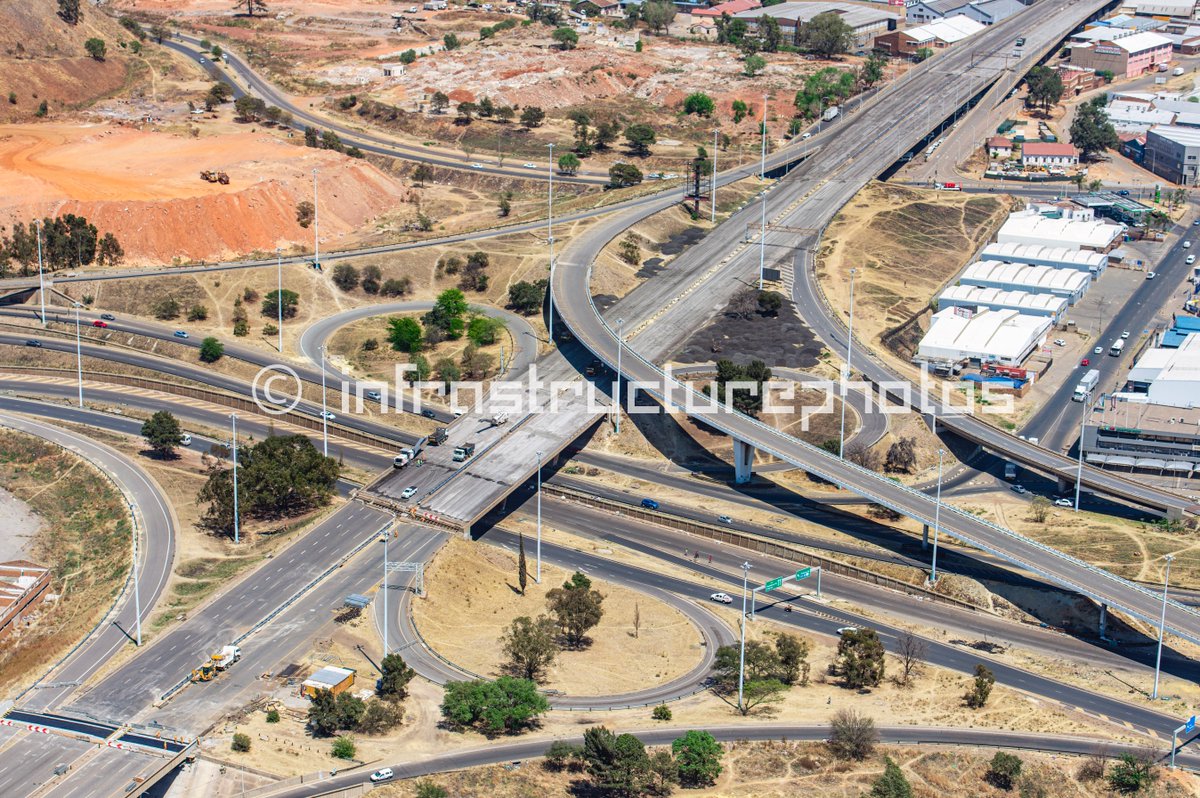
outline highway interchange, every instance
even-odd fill
[[[446,533],[396,521],[386,513],[351,500],[255,571],[254,578],[232,584],[199,612],[153,640],[143,652],[78,691],[69,686],[41,692],[21,708],[43,710],[67,705],[70,713],[197,734],[253,687],[256,674],[271,671],[308,642],[329,619],[315,608],[335,606],[339,597],[378,585],[377,536],[397,525],[392,557],[430,558]],[[705,243],[680,256],[678,274],[703,275],[695,285],[655,283],[653,291],[638,289],[604,315],[639,319],[625,355],[623,374],[630,379],[648,379],[659,373],[654,363],[724,306],[720,298],[757,269],[755,249],[740,246],[744,217],[758,217],[753,206],[710,234]],[[543,547],[547,560],[660,595],[688,612],[711,642],[729,640],[729,629],[700,608],[714,584],[737,588],[736,561],[748,556],[763,574],[785,566],[769,559],[730,550],[711,566],[679,556],[677,535],[662,528],[550,500],[545,513],[553,525],[586,536],[608,522],[601,539],[694,572],[708,582],[684,580],[550,545]],[[831,214],[902,145],[891,130],[912,96],[883,92],[849,120],[863,136],[852,155],[827,146],[766,195],[781,211],[771,224],[820,228],[821,214]],[[556,265],[554,302],[566,326],[588,349],[615,367],[614,331],[592,304],[587,282],[595,252],[631,223],[675,201],[668,193],[608,207],[601,223],[571,243]],[[933,628],[981,630],[1025,649],[1145,667],[1145,648],[1117,653],[1059,634],[912,599],[848,580],[829,577],[828,590],[861,606],[895,613],[898,603]],[[916,490],[882,496],[862,487],[871,480],[845,464],[740,418],[719,421],[735,436],[927,523],[929,498]],[[1000,682],[1048,701],[1162,735],[1178,721],[1164,714],[997,662],[994,667]],[[131,492],[146,526],[143,590],[150,574],[151,593],[142,592],[142,618],[147,617],[170,569],[173,528],[165,498],[147,484]],[[794,603],[796,612],[765,608],[772,620],[826,635],[845,624],[871,624],[893,648],[899,628],[785,593],[771,598]],[[1046,750],[1092,751],[1096,742],[969,731],[886,729],[884,739],[1040,747]],[[127,418],[45,403],[35,409],[22,399],[0,397],[4,417],[50,439],[64,432],[15,414],[24,413],[129,433],[136,424]],[[205,369],[119,347],[88,343],[87,356],[142,367],[246,396],[248,385]],[[0,791],[20,794],[45,778],[45,740],[25,735],[11,745],[0,735]],[[1074,575],[1074,564],[1046,552],[1007,535],[1004,549],[979,559],[993,568],[1004,560],[1084,594],[1096,595]],[[253,634],[245,666],[203,690],[176,690],[202,650]],[[89,655],[66,660],[53,676],[61,682],[85,681],[118,645],[131,610],[126,600],[114,610],[118,622],[101,628],[79,649]],[[84,794],[79,782],[107,774],[88,788],[115,791],[145,764],[121,751],[70,775],[47,794]],[[839,321],[817,296],[808,269],[796,268],[796,308],[822,339],[836,349],[843,333]],[[395,764],[402,775],[536,755],[545,746],[540,742],[449,754],[431,762]],[[314,367],[295,366],[309,383],[340,375],[318,352],[334,329],[368,313],[358,309],[309,328],[300,349]],[[686,694],[701,685],[702,667],[681,681],[633,696],[562,698],[562,708],[652,703]],[[1100,586],[1097,599],[1146,617],[1148,591],[1113,578]],[[1129,327],[1172,287],[1167,279],[1141,289],[1108,329]],[[930,640],[929,662],[966,673],[980,660],[980,653]],[[818,727],[783,726],[716,731],[722,739],[745,739],[758,734],[805,739],[824,734]],[[519,375],[538,353],[531,329],[515,316],[508,320],[518,347],[510,368]],[[415,644],[413,666],[434,682],[456,677],[455,671]],[[0,380],[0,388],[30,395],[71,396],[71,385]],[[388,441],[410,442],[416,438],[393,427],[350,417],[338,422]],[[387,619],[376,601],[376,623],[388,625],[394,640],[415,642],[401,601]],[[222,429],[223,412],[200,405],[180,405],[178,415],[207,429]],[[943,65],[965,61],[986,71],[988,58],[973,53],[1009,35],[1004,31],[940,60]],[[1194,610],[1172,603],[1171,629],[1194,641],[1200,629]],[[160,324],[121,319],[113,331],[157,340],[172,337]],[[21,346],[34,337],[49,349],[72,352],[74,341],[51,335],[0,335],[0,344]],[[137,482],[138,468],[112,449],[88,453],[123,468],[115,472],[124,486]],[[386,467],[386,456],[348,444],[346,461],[367,470]],[[154,399],[101,389],[97,399],[152,408]],[[231,344],[226,354],[253,363],[274,362],[263,350]],[[516,539],[499,522],[483,540],[512,548]],[[996,534],[966,518],[957,518],[961,538]],[[1077,3],[1042,3],[1025,14],[1070,13]],[[1190,659],[1168,655],[1167,670],[1195,678]],[[880,381],[892,378],[878,364],[859,361],[855,370]],[[56,736],[64,756],[86,753],[76,739]],[[929,77],[918,102],[933,103],[939,86]],[[1052,45],[1061,33],[1048,24],[1035,45]],[[580,457],[619,470],[628,465],[584,452]],[[269,429],[263,421],[247,418],[244,429],[260,436]],[[371,309],[373,315],[417,307],[411,302]],[[24,746],[30,749],[21,771],[8,765]],[[230,61],[245,80],[263,92],[246,66]],[[1052,429],[1060,419],[1038,416],[1030,423]],[[337,785],[361,782],[365,773],[340,776]],[[320,407],[303,402],[299,411],[316,416]],[[795,155],[775,153],[770,164],[785,163]],[[687,478],[641,473],[649,481]],[[317,794],[310,788],[291,794]]]

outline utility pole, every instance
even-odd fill
[[[549,173],[548,198],[548,226],[549,264],[549,282],[547,288],[547,293],[549,320],[547,333],[550,346],[554,345],[553,323],[554,319],[553,284],[555,262],[554,253],[553,220],[553,180],[555,163],[553,157],[553,149],[555,145],[552,141],[548,144],[550,161],[548,169]]]
[[[37,226],[37,247],[38,259],[39,281],[39,293],[41,304],[41,319],[43,328],[47,326],[45,303],[45,294],[42,249],[41,241],[42,237],[42,221],[35,219],[34,222]]]
[[[328,457],[328,417],[326,393],[326,370],[325,345],[319,347],[320,360],[319,367],[322,381],[321,385],[322,407],[321,416],[322,420],[323,440],[323,455]]]
[[[1167,563],[1165,572],[1161,614],[1160,621],[1160,632],[1157,647],[1154,684],[1152,696],[1153,701],[1159,698],[1159,688],[1162,648],[1165,631],[1165,621],[1168,593],[1170,569],[1174,556],[1169,554],[1164,557]]]
[[[763,94],[763,101],[761,132],[760,179],[765,180],[765,156],[767,125],[767,107],[769,95]]]
[[[81,334],[80,311],[81,304],[75,301],[74,305],[75,311],[76,333],[77,357],[78,389],[78,404],[81,409],[84,407],[83,394],[82,371],[81,346]]]
[[[313,195],[314,217],[313,221],[314,233],[314,265],[318,271],[322,271],[319,258],[319,222],[318,205],[317,182],[318,169],[312,169],[313,183]]]
[[[138,528],[136,512],[134,506],[130,503],[129,508],[133,521],[131,525],[132,535],[131,533],[133,554],[132,561],[132,571],[134,588],[136,639],[136,646],[140,647],[142,643],[140,600],[139,573],[138,559],[139,555],[138,538]]]
[[[390,618],[388,611],[388,542],[391,535],[391,527],[384,531],[383,579],[381,590],[383,597],[383,657],[386,657],[390,652],[388,637],[388,629]]]
[[[742,564],[743,576],[743,599],[742,604],[740,652],[738,686],[738,710],[743,712],[744,678],[746,623],[746,616],[748,573],[752,566],[747,561]]]
[[[940,518],[941,496],[943,466],[944,448],[939,448],[938,481],[936,495],[934,535],[934,540],[930,584],[936,583],[937,575],[936,569],[937,565],[937,555],[940,527]]]
[[[541,584],[541,556],[540,551],[541,543],[542,521],[541,505],[542,487],[542,462],[543,452],[539,449],[536,453],[537,461],[537,527],[536,550],[536,569],[535,582]]]
[[[849,301],[850,305],[846,363],[843,370],[840,438],[839,445],[839,458],[844,457],[846,407],[847,401],[847,388],[846,381],[850,375],[851,367],[854,309],[854,278],[857,270],[853,268],[850,271],[850,290]]]
[[[617,368],[615,397],[616,401],[616,414],[615,431],[619,436],[620,430],[620,423],[622,406],[621,383],[621,378],[622,374],[621,369],[623,345],[623,318],[617,319],[618,331],[618,361]]]
[[[766,208],[767,196],[767,192],[765,187],[760,195],[761,201],[760,252],[760,262],[758,288],[760,292],[763,291],[764,285],[765,259]]]
[[[231,413],[232,435],[231,441],[232,447],[233,477],[234,530],[234,540],[235,544],[240,543],[240,530],[239,507],[237,474],[238,470],[236,413]]]
[[[281,248],[276,247],[277,263],[277,290],[278,342],[278,352],[282,354],[283,341],[282,340],[282,307],[283,303],[282,284]]]
[[[712,175],[710,183],[711,204],[710,219],[710,223],[715,223],[715,200],[717,185],[718,134],[720,129],[714,129],[713,134],[713,160]]]
[[[1080,504],[1084,441],[1084,431],[1087,415],[1087,410],[1090,398],[1090,391],[1084,396],[1083,408],[1080,425],[1080,434],[1078,444],[1079,450],[1078,454],[1077,475],[1075,494],[1074,511],[1078,513]]]

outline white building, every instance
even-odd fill
[[[1097,277],[1108,267],[1108,256],[1103,253],[1052,246],[1032,245],[1016,243],[996,243],[985,246],[980,256],[980,260],[1046,266],[1058,269],[1072,269],[1091,274]]]
[[[1117,246],[1125,229],[1124,225],[1117,225],[1097,220],[1059,219],[1046,217],[1031,209],[1011,214],[998,233],[996,242],[1066,248],[1074,250],[1089,250],[1095,252],[1106,252]]]
[[[1192,18],[1195,11],[1195,0],[1135,0],[1132,4],[1136,14],[1140,16],[1186,18]]]
[[[947,308],[960,307],[995,311],[1014,310],[1024,315],[1037,316],[1049,318],[1056,324],[1060,322],[1068,307],[1068,299],[1047,294],[1035,294],[1022,291],[964,285],[957,285],[946,288],[938,299],[939,311]]]
[[[977,313],[961,308],[948,308],[933,315],[931,327],[918,346],[917,359],[925,361],[959,362],[965,360],[1020,366],[1029,355],[1044,343],[1052,324],[1051,318],[1041,316],[1024,315],[1014,310],[985,310]]]
[[[1092,280],[1088,273],[1072,269],[1059,269],[1048,266],[1038,266],[1020,263],[1005,263],[997,261],[979,261],[966,267],[958,280],[961,285],[1049,295],[1062,298],[1072,305],[1084,296]]]
[[[1186,408],[1200,407],[1200,335],[1193,334],[1188,336],[1178,348],[1156,348],[1148,350],[1131,369],[1128,376],[1130,382],[1148,384],[1148,401],[1152,404]]]

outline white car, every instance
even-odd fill
[[[1151,271],[1147,273],[1146,278],[1148,280],[1152,280],[1156,278],[1156,272],[1152,271]]]
[[[327,411],[322,411],[320,415],[323,419],[331,421],[336,419],[336,415],[331,412],[326,410]]]
[[[1103,352],[1103,347],[1098,346],[1093,349],[1093,354],[1097,355],[1101,355]]]
[[[732,603],[732,597],[726,593],[722,592],[711,594],[710,599],[713,601],[727,605]]]
[[[1183,247],[1184,249],[1188,249],[1192,246],[1192,242],[1190,241],[1184,241],[1183,243]]]
[[[406,500],[412,497],[418,490],[416,486],[410,486],[401,493],[401,499]]]
[[[1069,499],[1065,498],[1059,498],[1054,501],[1055,506],[1070,508],[1074,506],[1073,502]]]
[[[523,164],[523,168],[530,169],[534,169],[538,168],[538,164],[528,162]]]
[[[1019,495],[1022,495],[1028,492],[1024,486],[1018,484],[1012,486],[1011,490]]]
[[[1055,339],[1054,342],[1055,345],[1061,347],[1065,347],[1067,342],[1063,339]]]
[[[726,524],[732,524],[733,520],[731,516],[725,515],[721,515],[718,519],[721,523]]]
[[[802,134],[801,139],[804,140],[811,138],[812,134],[811,132],[806,132]]]
[[[190,446],[192,442],[192,437],[188,434],[184,433],[186,434],[182,434],[179,440],[180,445],[185,446]]]
[[[1122,339],[1128,339],[1130,336],[1130,332],[1128,331],[1123,331],[1120,337]]]
[[[1194,264],[1196,260],[1196,255],[1188,255],[1185,260],[1185,263],[1189,265]]]
[[[859,631],[859,628],[854,626],[848,626],[844,627],[841,627],[836,630],[837,634],[840,636],[850,633],[853,633]]]
[[[383,768],[372,773],[369,780],[376,783],[392,779],[394,776],[394,771],[390,768]]]
[[[478,162],[474,162],[470,164],[470,168],[475,169],[483,169],[485,168],[483,164]]]

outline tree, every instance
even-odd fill
[[[232,740],[231,749],[235,752],[249,752],[251,749],[251,739],[248,734],[240,733],[234,733]]]
[[[365,702],[347,691],[336,695],[336,705],[339,728],[352,729],[357,727],[365,713],[366,707]]]
[[[209,363],[217,362],[223,355],[223,345],[216,337],[207,337],[203,339],[199,352],[199,358],[202,362]]]
[[[433,112],[439,114],[443,113],[449,105],[450,101],[448,95],[440,91],[435,91],[430,100],[430,107]]]
[[[522,111],[520,117],[520,122],[522,126],[530,129],[540,127],[544,122],[546,114],[540,107],[532,106],[526,106]]]
[[[885,760],[885,769],[883,775],[875,781],[869,794],[870,798],[913,798],[911,786],[900,767],[888,756]]]
[[[260,98],[245,95],[235,100],[234,106],[239,118],[245,121],[255,121],[265,114],[266,108],[266,103]]]
[[[203,305],[198,304],[191,307],[188,311],[187,316],[187,321],[192,322],[203,321],[207,319],[208,315],[208,309]]]
[[[85,41],[84,46],[89,56],[98,61],[104,61],[106,54],[106,44],[103,39],[92,37]]]
[[[552,37],[558,44],[560,50],[571,50],[575,48],[578,42],[578,35],[572,28],[562,27],[557,29],[552,33]]]
[[[559,171],[564,174],[571,175],[575,175],[581,165],[581,161],[575,153],[569,152],[559,157],[557,164]]]
[[[1079,149],[1081,160],[1095,160],[1108,149],[1115,148],[1120,144],[1116,132],[1105,111],[1105,95],[1101,95],[1090,101],[1082,104],[1078,107],[1070,128],[1071,142]]]
[[[583,760],[584,750],[582,746],[571,744],[561,740],[555,740],[544,753],[546,767],[551,770],[560,771],[567,767]]]
[[[268,8],[264,0],[239,0],[234,4],[234,9],[240,8],[244,5],[246,9],[246,15],[253,17],[256,11],[265,14],[268,12]]]
[[[980,663],[975,666],[974,678],[963,698],[968,708],[979,709],[986,705],[996,680],[994,674],[984,665]]]
[[[37,117],[42,118],[47,117],[49,109],[48,104],[46,100],[41,100],[35,114]]]
[[[772,316],[777,316],[782,307],[784,302],[784,298],[782,294],[776,291],[760,291],[757,296],[757,303],[759,310],[763,315]]]
[[[897,645],[897,651],[901,664],[900,684],[907,687],[913,678],[919,671],[923,664],[927,649],[925,641],[909,632],[906,632],[899,637]]]
[[[503,190],[498,196],[498,214],[501,218],[505,218],[510,215],[512,207],[511,202],[513,195],[512,190]]]
[[[399,57],[400,62],[404,65],[410,65],[416,61],[417,57],[416,51],[412,49],[409,49],[402,52]]]
[[[264,299],[261,306],[262,315],[269,318],[278,318],[280,298],[282,296],[282,318],[292,318],[297,314],[299,297],[297,292],[287,289],[282,289],[282,295],[278,289],[269,292]]]
[[[580,648],[585,644],[587,632],[598,624],[603,616],[603,596],[597,591],[591,589],[590,582],[577,571],[572,579],[559,588],[552,589],[546,596],[548,607],[556,619],[569,647]]]
[[[358,270],[353,265],[344,263],[336,266],[333,271],[331,277],[333,283],[341,290],[345,292],[349,292],[358,286],[360,278]]]
[[[669,751],[660,750],[650,755],[643,790],[645,794],[656,796],[669,796],[680,781],[679,769],[676,760]]]
[[[381,675],[377,689],[378,696],[392,700],[399,700],[407,697],[407,685],[416,675],[415,670],[408,666],[399,654],[389,653],[383,659],[381,663]]]
[[[82,17],[80,0],[58,0],[58,15],[67,23],[71,25],[75,25],[79,23]]]
[[[723,753],[723,748],[709,732],[692,730],[672,742],[672,750],[677,765],[680,782],[686,787],[707,787],[713,784],[722,771],[721,760]]]
[[[643,179],[643,175],[640,169],[631,164],[615,164],[609,168],[609,186],[613,188],[619,188],[631,186],[641,183]]]
[[[779,666],[779,677],[782,682],[790,686],[797,683],[806,684],[808,677],[809,666],[807,659],[809,652],[809,642],[805,639],[789,634],[784,633],[777,636],[775,645]]]
[[[382,275],[380,267],[373,264],[363,267],[362,273],[361,286],[367,294],[377,294],[380,289],[380,283]]]
[[[491,262],[488,255],[481,251],[475,251],[468,256],[459,284],[460,288],[466,290],[485,291],[488,284],[488,277],[485,272]]]
[[[650,762],[643,743],[635,736],[630,734],[615,735],[605,727],[593,727],[584,732],[584,758],[595,787],[600,791],[620,796],[635,796],[644,792],[649,782]]]
[[[643,3],[641,9],[641,17],[654,32],[660,32],[666,29],[673,21],[676,15],[676,8],[673,3],[663,0],[649,0]]]
[[[864,64],[859,76],[860,82],[865,86],[869,87],[873,86],[883,78],[887,60],[886,56],[877,52],[873,52]]]
[[[746,57],[743,62],[744,70],[744,74],[749,77],[754,77],[761,73],[766,67],[767,63],[765,59],[760,56],[751,54]]]
[[[521,595],[525,596],[528,580],[528,572],[526,555],[523,534],[519,534],[519,541],[518,572],[518,583]]]
[[[156,412],[142,424],[141,434],[148,444],[156,457],[163,459],[174,458],[176,447],[180,445],[182,438],[182,432],[178,419],[164,409]]]
[[[348,735],[342,735],[335,739],[332,745],[331,750],[332,757],[349,760],[354,758],[356,753],[356,745],[354,739]]]
[[[1113,791],[1123,794],[1135,794],[1150,786],[1157,779],[1157,774],[1153,769],[1153,760],[1148,757],[1140,757],[1126,752],[1120,756],[1110,769],[1107,778],[1108,784]]]
[[[458,49],[460,46],[460,42],[457,36],[453,33],[449,33],[444,35],[443,39],[444,49],[448,51],[452,51]]]
[[[686,114],[693,114],[705,117],[710,117],[713,113],[715,108],[715,104],[712,98],[708,95],[702,92],[695,92],[686,97],[683,104],[683,109]]]
[[[733,120],[735,124],[739,123],[747,116],[749,109],[748,105],[743,100],[734,100],[731,105],[731,109],[733,114]]]
[[[467,337],[477,346],[487,346],[495,343],[500,332],[506,328],[503,319],[481,315],[471,319],[467,327]]]
[[[848,52],[853,45],[854,37],[853,29],[835,12],[824,12],[815,16],[807,23],[803,25],[800,36],[800,45],[802,49],[821,56],[827,57]]]
[[[867,627],[845,631],[840,637],[837,652],[837,670],[843,678],[845,686],[854,689],[878,686],[884,677],[885,665],[885,650],[875,630]]]
[[[837,711],[831,720],[829,737],[827,743],[834,757],[845,760],[863,760],[872,753],[878,740],[878,734],[873,719],[852,709],[842,709]]]
[[[444,788],[429,780],[423,780],[415,784],[415,798],[447,798],[448,794]]]
[[[308,711],[307,723],[315,737],[329,737],[337,732],[339,718],[336,703],[336,699],[332,692],[326,689],[318,689],[312,698]]]
[[[624,132],[624,136],[628,143],[632,153],[640,157],[647,157],[650,153],[650,146],[656,142],[656,134],[652,127],[644,123],[636,123],[628,126]]]
[[[888,448],[885,461],[885,469],[890,472],[911,473],[917,464],[916,441],[915,437],[901,437]]]
[[[508,307],[521,314],[527,316],[537,312],[543,306],[547,285],[547,281],[543,279],[536,282],[519,281],[509,287],[508,296]]]
[[[1032,67],[1026,77],[1028,91],[1026,100],[1027,104],[1048,107],[1056,104],[1060,101],[1064,91],[1063,81],[1057,71],[1043,65]]]
[[[987,782],[1002,790],[1010,790],[1015,786],[1016,782],[1022,771],[1023,762],[1018,756],[1001,751],[996,753],[991,760],[984,777]]]
[[[773,53],[778,52],[784,42],[782,29],[777,19],[768,15],[764,15],[758,19],[758,32],[761,48],[764,52]]]
[[[673,716],[672,710],[665,704],[661,704],[654,707],[652,711],[652,720],[670,721]]]
[[[452,382],[458,381],[461,377],[461,371],[456,363],[451,359],[447,357],[442,357],[434,364],[434,368],[439,378],[448,388]]]
[[[503,733],[516,733],[535,724],[538,717],[549,709],[549,704],[534,682],[505,676],[492,681],[451,682],[446,684],[441,710],[448,726],[452,728],[474,728],[486,735],[493,736]]]
[[[367,734],[383,734],[394,728],[402,722],[404,713],[403,707],[399,702],[374,698],[366,702],[365,712],[356,727],[358,731]]]
[[[541,615],[535,620],[527,616],[517,617],[500,638],[502,651],[507,659],[507,668],[516,675],[529,680],[538,681],[552,663],[558,652],[555,621],[546,615]]]
[[[1049,517],[1052,505],[1048,498],[1038,495],[1032,501],[1030,507],[1032,520],[1036,523],[1045,523]]]
[[[388,321],[388,332],[387,339],[391,343],[393,350],[411,353],[419,352],[423,348],[424,331],[418,321],[410,317],[390,317]]]

